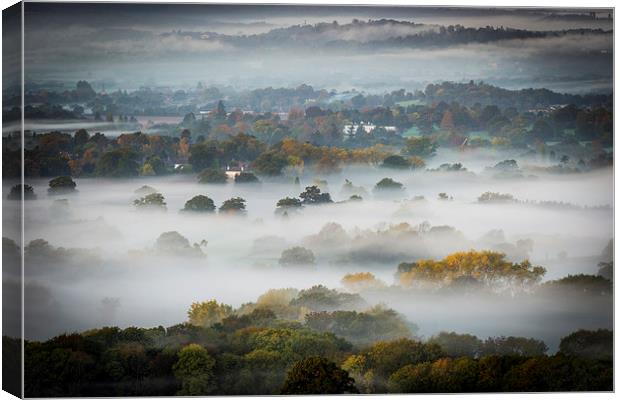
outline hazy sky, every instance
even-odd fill
[[[209,84],[232,84],[240,88],[275,86],[292,86],[305,83],[320,87],[346,89],[354,87],[378,92],[401,87],[412,89],[430,81],[480,79],[501,83],[505,86],[546,86],[575,91],[610,89],[612,72],[612,33],[575,34],[533,39],[490,41],[486,43],[434,46],[422,49],[395,47],[386,42],[373,46],[372,50],[344,47],[332,48],[329,44],[339,40],[360,43],[383,41],[455,24],[471,27],[491,26],[542,31],[584,28],[611,30],[614,22],[606,18],[611,10],[597,10],[597,20],[587,17],[588,10],[575,10],[391,7],[315,6],[93,4],[26,3],[26,80],[41,82],[46,80],[107,82],[108,87],[136,88],[148,82],[178,87],[193,87],[199,80]],[[273,30],[291,26],[336,21],[340,24],[350,24],[354,18],[365,21],[385,18],[399,21],[378,27],[362,24],[345,30],[325,29],[318,35],[300,34],[290,38],[300,45],[287,47]],[[259,35],[250,39],[244,36]]]

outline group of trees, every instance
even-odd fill
[[[327,102],[317,105],[287,105],[288,116],[284,120],[275,112],[261,111],[259,107],[249,107],[254,112],[243,112],[238,109],[227,110],[223,102],[216,98],[207,116],[196,117],[197,108],[188,113],[180,124],[165,127],[163,134],[126,133],[114,138],[97,133],[92,135],[80,128],[75,134],[52,132],[42,134],[26,133],[25,176],[118,176],[159,175],[172,172],[175,164],[191,164],[196,173],[208,168],[221,168],[238,161],[254,162],[258,174],[277,175],[287,166],[301,167],[305,164],[314,164],[319,172],[337,170],[343,162],[379,162],[395,152],[386,148],[398,148],[406,156],[426,157],[432,155],[438,146],[525,146],[536,147],[550,141],[562,142],[562,146],[582,147],[578,141],[594,142],[589,150],[593,161],[601,150],[601,146],[611,146],[613,116],[610,97],[602,95],[583,96],[559,94],[545,89],[512,91],[479,82],[462,83],[445,82],[430,85],[414,94],[399,90],[381,96],[358,94],[346,102]],[[75,91],[64,93],[47,92],[46,97],[35,101],[59,108],[62,103],[80,100],[86,101],[101,114],[131,115],[135,110],[120,111],[130,102],[152,104],[156,96],[162,103],[168,94],[156,94],[151,90],[141,89],[130,95],[126,93],[96,94],[87,82],[80,82]],[[259,96],[301,96],[309,100],[327,99],[334,94],[303,85],[295,89],[263,89]],[[12,148],[9,142],[19,140],[17,136],[3,137],[5,165],[19,164],[20,151]],[[362,129],[350,136],[344,136],[345,125],[364,123],[377,125],[371,134]],[[16,168],[7,168],[4,176],[18,176]],[[419,167],[421,160],[415,158],[410,160],[412,167]],[[398,133],[416,131],[415,137],[402,136]],[[397,166],[402,166],[402,159],[389,159],[386,165],[395,160]],[[34,101],[39,94],[31,93],[28,101]],[[384,126],[394,126],[397,132],[385,130]],[[221,93],[213,88],[205,91]]]
[[[453,253],[438,261],[432,260],[421,260],[411,263],[401,263],[398,267],[397,277],[400,284],[406,287],[416,286],[423,287],[439,287],[457,282],[465,284],[481,284],[493,290],[520,290],[530,287],[541,280],[546,271],[544,267],[532,265],[528,260],[518,263],[508,262],[504,253],[489,251],[472,251]]]
[[[276,176],[288,168],[299,171],[311,165],[320,173],[338,172],[345,163],[371,163],[393,168],[418,168],[424,165],[423,159],[434,154],[438,146],[527,146],[553,154],[561,151],[563,166],[579,162],[595,169],[599,164],[603,146],[611,145],[612,113],[605,108],[581,109],[572,105],[537,114],[520,113],[513,108],[501,109],[495,105],[464,107],[455,102],[448,103],[441,101],[437,103],[365,111],[345,110],[337,112],[311,107],[305,110],[292,111],[286,121],[281,121],[276,114],[257,115],[235,111],[231,113],[213,111],[206,122],[219,123],[214,132],[205,135],[195,130],[196,119],[191,115],[181,123],[182,131],[177,135],[146,134],[139,132],[122,134],[114,139],[95,132],[94,136],[82,129],[73,134],[52,132],[42,134],[27,134],[28,145],[24,153],[26,177],[65,175],[119,177],[159,175],[176,172],[188,172],[189,168],[177,166],[188,164],[198,173],[206,169],[219,169],[241,162],[250,163],[258,175]],[[361,132],[344,141],[342,130],[347,122],[369,121],[378,125],[394,125],[406,130],[412,127],[422,132],[422,136],[405,137],[392,133],[385,138],[378,127],[374,133]],[[18,136],[4,137],[5,176],[18,176],[18,170],[9,166],[18,165],[21,152],[8,144]],[[581,146],[580,140],[595,143],[587,148]],[[544,145],[550,141],[559,141],[559,145]],[[584,160],[583,152],[590,155]]]
[[[444,331],[423,342],[414,338],[415,326],[407,322],[395,311],[382,307],[366,308],[359,296],[317,286],[306,290],[284,289],[272,290],[237,309],[214,300],[193,303],[188,311],[186,323],[168,327],[122,329],[109,327],[58,336],[43,342],[25,341],[25,395],[37,397],[62,396],[210,395],[273,394],[406,393],[445,392],[612,390],[613,334],[606,330],[574,332],[561,340],[558,353],[550,356],[544,342],[532,338],[514,337],[491,337],[483,341],[472,335]],[[4,345],[9,347],[11,338],[3,337]]]
[[[144,194],[144,196],[134,200],[133,203],[136,208],[142,210],[155,210],[166,211],[166,206],[165,197],[160,193],[155,191],[155,189],[144,186],[136,191],[137,194]],[[181,211],[189,213],[210,213],[215,212],[216,206],[213,199],[205,195],[196,195],[187,201]],[[244,214],[246,209],[246,200],[240,197],[234,197],[224,201],[219,208],[219,213],[234,214]]]
[[[48,193],[50,196],[65,195],[77,192],[77,183],[69,176],[60,176],[49,181],[48,186]],[[11,189],[6,199],[11,200],[32,200],[36,200],[37,196],[32,186],[27,184],[15,184]]]
[[[548,349],[545,343],[539,340],[530,338],[514,337],[491,337],[483,341],[473,335],[467,334],[460,334],[453,332],[442,332],[430,338],[428,342],[438,344],[445,352],[448,356],[456,358],[463,357],[477,358],[492,355],[512,355],[528,357],[539,356],[544,355]]]
[[[26,390],[28,396],[190,395],[225,394],[442,392],[611,390],[613,335],[608,331],[577,331],[561,340],[558,354],[550,355],[544,342],[531,338],[498,336],[482,340],[472,335],[443,331],[423,342],[415,338],[416,327],[393,310],[369,306],[357,292],[368,290],[385,290],[387,285],[368,273],[347,274],[342,281],[349,293],[318,286],[303,290],[289,289],[270,290],[252,303],[247,303],[236,309],[214,300],[193,303],[188,310],[187,323],[166,328],[101,328],[79,334],[63,335],[44,342],[26,341]],[[506,261],[501,255],[489,252],[455,253],[440,261],[399,265],[400,281],[433,280],[447,283],[470,278],[493,286],[498,282],[524,283],[538,280],[541,271],[535,267]],[[574,290],[564,296],[571,298],[587,289],[591,296],[613,295],[611,283],[605,279],[577,276],[539,285],[537,290],[558,296],[556,290]],[[159,237],[154,248],[163,254],[192,250],[189,242],[175,232],[166,232]],[[73,249],[53,248],[43,241],[33,241],[24,249],[27,257],[38,256],[49,262]],[[336,228],[331,227],[329,238],[338,245]],[[19,249],[14,243],[6,246],[18,257]],[[153,188],[141,187],[139,193],[156,193]],[[403,278],[414,271],[414,277]],[[399,231],[410,232],[401,226]]]
[[[401,263],[398,267],[398,280],[402,286],[439,287],[457,282],[464,284],[481,284],[493,290],[521,290],[529,288],[541,280],[546,271],[544,267],[532,265],[528,260],[517,263],[513,263],[507,260],[504,253],[489,251],[479,251],[472,250],[465,252],[458,252],[449,255],[442,260],[421,260],[411,263]]]

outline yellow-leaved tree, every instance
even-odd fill
[[[220,322],[225,318],[231,315],[233,311],[232,306],[218,303],[215,299],[203,302],[196,302],[191,305],[188,311],[188,320],[190,324],[198,326],[208,327]]]
[[[457,252],[449,255],[443,259],[438,261],[426,259],[411,263],[401,263],[398,267],[398,279],[401,285],[406,287],[419,286],[446,286],[458,281],[469,280],[483,284],[495,290],[510,289],[524,289],[540,281],[546,271],[544,267],[532,265],[528,259],[518,263],[509,262],[504,253],[489,251],[481,251],[472,250],[465,252]]]

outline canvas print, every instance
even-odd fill
[[[79,397],[343,394],[613,391],[613,61],[614,9],[369,6],[22,2],[3,10],[2,167],[3,389],[19,397]]]

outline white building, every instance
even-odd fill
[[[344,125],[343,132],[344,138],[348,138],[356,135],[360,126],[366,134],[371,134],[378,127],[382,128],[389,132],[396,132],[397,130],[395,126],[379,126],[369,123],[360,122],[359,124],[348,124]]]

